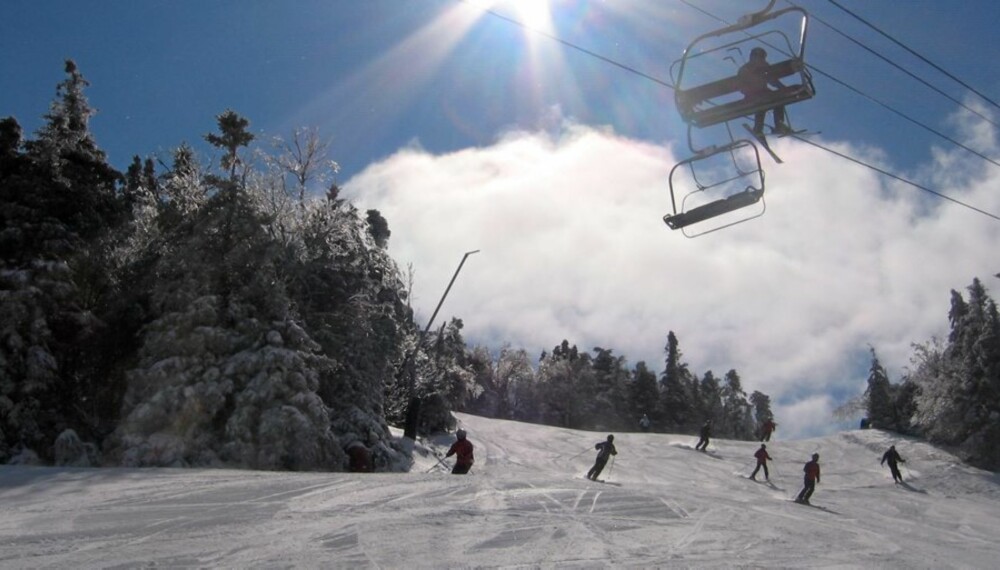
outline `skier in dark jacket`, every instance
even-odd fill
[[[707,451],[707,446],[708,446],[711,434],[711,420],[706,420],[700,431],[700,438],[694,449],[702,451]]]
[[[588,471],[587,478],[596,482],[598,477],[612,455],[617,455],[616,449],[613,443],[614,435],[608,435],[607,440],[596,444],[594,448],[598,450],[598,454],[594,466]]]
[[[820,482],[820,467],[818,462],[819,458],[819,453],[812,454],[812,460],[806,463],[803,469],[804,473],[804,486],[794,502],[810,505],[809,500],[815,489],[815,485]]]
[[[756,451],[754,455],[757,460],[757,464],[756,467],[749,478],[756,481],[755,477],[758,471],[763,467],[765,478],[765,480],[769,480],[769,475],[767,461],[772,460],[767,451],[765,444],[761,444],[760,448]]]
[[[446,454],[446,458],[456,454],[456,461],[451,474],[467,474],[471,468],[474,462],[474,458],[473,453],[474,447],[472,443],[468,441],[466,431],[460,428],[456,433],[457,440],[450,448]]]
[[[750,53],[749,61],[738,69],[737,78],[740,84],[740,89],[748,101],[766,101],[770,99],[775,91],[771,89],[772,85],[780,91],[785,88],[779,79],[771,74],[771,67],[768,62],[766,50],[760,47],[754,47]],[[782,135],[792,132],[786,121],[784,105],[777,105],[772,107],[774,123],[773,132]],[[763,136],[763,130],[766,117],[767,108],[756,112],[754,116],[753,133],[758,136]]]
[[[777,426],[772,419],[768,419],[762,424],[761,429],[761,442],[768,442],[770,438]]]
[[[888,461],[891,472],[895,483],[902,483],[903,479],[898,467],[898,463],[905,463],[905,461],[898,453],[893,444],[885,453],[882,457],[880,465],[884,465]]]

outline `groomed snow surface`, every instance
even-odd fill
[[[1000,476],[962,465],[952,456],[927,444],[876,431],[853,431],[811,440],[769,442],[768,449],[774,459],[770,484],[748,480],[758,443],[714,440],[707,454],[692,450],[696,437],[616,432],[617,457],[604,471],[605,484],[583,479],[595,456],[593,446],[607,435],[456,414],[476,448],[476,463],[470,476],[453,476],[433,467],[453,438],[446,435],[417,443],[413,471],[403,474],[292,473],[193,469],[88,469],[0,467],[0,568],[140,568],[144,567],[309,568],[617,568],[819,568],[996,568],[1000,563]],[[822,480],[809,507],[789,500],[801,489],[803,465],[814,451],[821,454]],[[907,462],[902,466],[907,485],[895,485],[879,457],[893,443]]]

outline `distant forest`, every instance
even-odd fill
[[[327,145],[315,130],[298,129],[287,139],[257,140],[246,118],[229,109],[217,116],[216,130],[202,136],[218,153],[208,165],[184,142],[163,158],[135,156],[124,174],[111,167],[87,126],[94,113],[84,93],[88,83],[73,61],[68,62],[42,127],[28,139],[13,116],[0,120],[0,463],[147,466],[227,466],[288,470],[347,470],[346,448],[360,443],[370,451],[377,471],[405,470],[410,463],[405,446],[388,431],[410,419],[419,434],[453,429],[452,411],[590,430],[638,430],[638,418],[648,413],[654,431],[691,434],[707,419],[714,420],[716,438],[755,439],[760,423],[772,418],[769,396],[756,391],[747,396],[738,372],[696,374],[684,360],[675,333],[667,330],[663,364],[631,366],[611,348],[580,350],[565,339],[536,358],[508,345],[497,349],[465,344],[461,319],[451,319],[424,337],[409,304],[407,278],[388,255],[389,223],[376,209],[361,212],[341,197]],[[995,446],[1000,410],[1000,324],[995,305],[975,280],[968,301],[952,292],[952,336],[915,348],[916,369],[898,385],[891,384],[874,356],[866,394],[843,410],[865,409],[875,427],[922,435],[960,450],[974,463],[995,468],[1000,458]]]

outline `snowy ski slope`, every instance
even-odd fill
[[[469,476],[450,476],[434,466],[453,438],[442,436],[418,443],[414,468],[407,474],[280,473],[232,470],[0,468],[0,568],[135,568],[139,567],[312,568],[824,568],[996,568],[1000,561],[1000,476],[965,466],[948,454],[926,444],[875,431],[853,431],[811,440],[769,442],[768,448],[774,460],[770,484],[748,480],[757,443],[714,440],[708,455],[692,450],[696,437],[616,432],[617,458],[605,469],[603,485],[582,478],[596,456],[592,446],[607,435],[456,414],[476,448],[477,463]],[[820,453],[823,476],[809,508],[788,500],[801,488],[801,467],[813,452]],[[905,459],[906,486],[894,485],[887,468],[878,465],[882,452],[893,443]]]

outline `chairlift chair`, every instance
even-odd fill
[[[800,7],[790,7],[773,12],[767,10],[747,16],[739,23],[701,35],[689,44],[682,57],[672,65],[672,74],[676,70],[674,81],[676,106],[681,117],[691,127],[704,128],[782,106],[808,100],[816,94],[804,57],[809,15]],[[767,47],[772,55],[781,54],[785,58],[770,65],[770,76],[785,80],[786,87],[771,92],[768,96],[751,100],[743,96],[735,69],[725,68],[725,59],[734,61],[732,52],[742,53],[750,45]],[[793,17],[799,25],[798,37],[794,39],[778,25],[778,19],[787,22]],[[693,65],[705,65],[710,68],[707,81],[701,76],[691,79]]]
[[[743,222],[763,215],[766,205],[764,201],[764,175],[757,146],[748,140],[740,139],[722,146],[707,149],[679,163],[671,170],[669,178],[672,211],[662,218],[670,229],[680,229],[687,238],[695,237]],[[711,161],[721,161],[720,167],[711,168]],[[682,181],[682,173],[687,173],[687,178]],[[715,220],[708,225],[707,220]]]

